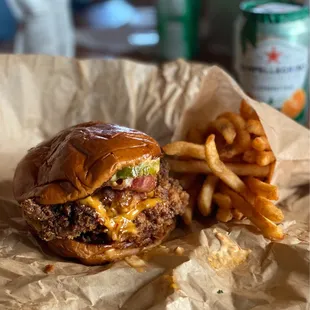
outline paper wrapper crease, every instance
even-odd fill
[[[310,136],[308,131],[268,106],[251,100],[227,74],[218,67],[210,67],[178,61],[158,67],[154,65],[146,65],[123,60],[89,60],[81,61],[45,56],[0,56],[0,206],[1,210],[0,217],[0,309],[239,309],[307,309],[309,300],[309,222]],[[16,165],[29,148],[64,128],[77,123],[92,120],[113,122],[142,130],[156,138],[162,145],[174,139],[181,139],[193,123],[203,126],[223,111],[237,111],[242,98],[247,100],[258,113],[277,159],[277,165],[273,180],[281,189],[281,206],[285,212],[286,220],[282,225],[287,236],[282,242],[271,242],[263,238],[256,229],[247,222],[235,224],[204,224],[195,221],[191,229],[177,229],[166,244],[152,253],[143,272],[139,272],[124,262],[119,262],[113,265],[90,267],[61,259],[40,246],[28,231],[12,193],[12,179]],[[210,257],[221,250],[218,232],[226,237],[226,232],[230,232],[228,241],[240,246],[247,253],[243,262],[234,269],[211,267]],[[186,249],[182,256],[175,255],[173,250],[177,245]],[[45,274],[43,270],[48,263],[55,266],[53,273]]]

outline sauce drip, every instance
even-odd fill
[[[219,232],[215,229],[213,232],[218,240],[220,241],[221,245],[220,249],[218,251],[214,251],[208,256],[208,261],[212,268],[217,270],[225,268],[229,269],[233,269],[245,262],[251,251],[250,249],[242,249],[237,243],[232,240],[225,234]]]

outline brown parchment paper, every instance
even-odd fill
[[[309,295],[309,201],[310,158],[309,131],[266,105],[249,99],[229,76],[219,68],[187,63],[181,60],[159,67],[122,60],[72,60],[60,57],[38,56],[0,56],[0,284],[0,309],[262,309],[308,309]],[[183,256],[177,256],[172,250],[169,255],[161,251],[155,251],[148,261],[144,272],[139,272],[121,261],[113,265],[89,267],[64,260],[41,248],[28,231],[12,194],[12,178],[16,164],[30,147],[53,135],[63,128],[83,121],[98,120],[113,122],[143,130],[163,144],[182,137],[193,123],[203,126],[224,110],[237,111],[241,98],[247,99],[259,115],[277,158],[277,167],[273,180],[281,187],[281,201],[279,205],[284,209],[286,220],[282,225],[287,236],[282,242],[271,242],[263,238],[247,221],[229,225],[194,222],[191,228],[178,228],[165,245],[171,250],[180,245],[186,250]],[[220,249],[220,244],[214,234],[215,226],[218,231],[229,232],[229,237],[243,248],[252,250],[247,261],[234,270],[213,270],[207,260],[209,254]],[[47,275],[42,271],[47,264],[54,264],[55,271]],[[173,275],[176,290],[172,288],[169,275]]]

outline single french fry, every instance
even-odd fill
[[[187,140],[190,142],[197,144],[203,144],[205,140],[203,133],[198,128],[194,127],[193,127],[191,128],[190,128],[187,134]]]
[[[273,222],[271,221],[255,210],[254,209],[253,215],[250,219],[252,223],[258,227],[261,231],[265,237],[274,240],[279,240],[283,239],[284,235],[282,230],[280,226],[278,226]]]
[[[244,100],[242,100],[240,106],[240,113],[242,117],[246,120],[253,119],[258,119],[258,117],[256,113],[248,103]]]
[[[198,159],[205,159],[205,154],[204,145],[196,144],[190,142],[180,141],[176,141],[163,146],[163,150],[166,155],[175,156],[181,156],[193,158]]]
[[[186,225],[191,225],[193,216],[193,214],[200,188],[199,186],[194,186],[187,190],[187,191],[190,197],[189,198],[189,202],[185,209],[185,211],[182,217],[183,220]]]
[[[241,220],[244,216],[238,209],[234,208],[232,210],[233,219],[234,218],[237,220]]]
[[[243,156],[243,160],[248,163],[252,163],[250,164],[256,163],[257,152],[254,150],[248,150],[244,152]]]
[[[211,170],[206,162],[201,160],[189,160],[189,161],[166,158],[167,161],[170,167],[171,171],[181,173],[189,173],[206,174],[210,174]],[[240,176],[248,176],[250,175],[256,177],[260,177],[262,178],[268,176],[269,172],[269,166],[259,166],[255,164],[231,163],[226,163],[226,167],[236,174]]]
[[[207,131],[207,132],[213,129],[216,129],[224,138],[228,144],[232,144],[236,136],[236,131],[234,126],[228,119],[223,117],[220,117],[215,120],[216,121],[211,122]]]
[[[216,215],[216,219],[219,221],[223,222],[227,222],[231,220],[232,220],[233,217],[231,209],[223,209],[219,208],[217,211]]]
[[[244,179],[245,183],[248,187],[255,195],[264,197],[271,200],[277,200],[279,199],[278,188],[277,186],[266,183],[256,178],[249,176]]]
[[[267,151],[271,150],[268,140],[266,136],[259,136],[261,137],[256,137],[252,142],[252,148],[258,151]]]
[[[220,184],[220,191],[230,196],[233,206],[246,216],[255,226],[259,228],[265,237],[271,239],[283,239],[283,233],[281,228],[265,217],[252,207],[253,206],[243,199],[240,195],[229,188],[224,184]]]
[[[257,177],[264,177],[266,174],[267,171],[267,176],[269,170],[268,166],[264,166],[264,167],[256,165],[256,164],[236,163],[228,163],[226,164],[225,164],[227,168],[231,170],[234,173],[240,176],[247,176],[249,175]],[[263,168],[268,168],[265,170],[261,169]]]
[[[249,133],[259,136],[261,136],[265,135],[265,132],[262,125],[259,120],[255,120],[251,119],[247,121],[247,123],[246,128]]]
[[[284,216],[281,210],[278,208],[270,201],[264,197],[259,196],[255,198],[255,203],[254,205],[256,210],[261,214],[270,220],[276,223],[279,223],[283,221],[284,217]]]
[[[271,183],[272,179],[275,169],[276,165],[276,161],[275,161],[269,165],[270,169],[266,179],[266,183]]]
[[[274,162],[276,159],[272,151],[264,151],[262,152],[258,152],[256,158],[256,163],[260,166],[266,166]]]
[[[205,144],[206,152],[206,159],[207,163],[214,175],[215,175],[231,188],[237,192],[249,202],[252,204],[254,203],[255,196],[249,191],[247,187],[241,179],[233,172],[220,160],[219,155],[217,151],[216,146],[214,141],[215,137],[214,135],[210,135],[207,139]]]
[[[232,209],[232,204],[231,200],[229,196],[225,194],[217,192],[213,194],[213,201],[217,204],[219,208],[224,209]]]
[[[212,204],[212,197],[216,186],[218,182],[218,177],[215,176],[211,174],[206,177],[206,178],[203,184],[200,192],[198,196],[198,206],[199,210],[203,216],[207,216],[211,213],[212,209],[211,210]]]
[[[182,216],[182,218],[185,224],[187,225],[191,225],[193,216],[193,212],[195,203],[196,202],[191,199],[190,200],[190,201],[188,205],[186,206],[185,211]]]

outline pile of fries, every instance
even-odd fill
[[[256,113],[246,102],[242,100],[240,108],[240,114],[228,112],[222,114],[209,124],[207,130],[203,131],[193,128],[189,130],[186,141],[179,141],[168,144],[163,147],[172,171],[181,174],[180,180],[182,185],[190,193],[190,202],[183,217],[186,224],[191,224],[194,208],[197,204],[201,214],[206,217],[212,213],[213,205],[217,205],[216,217],[218,221],[227,222],[233,219],[240,220],[246,216],[262,233],[266,237],[270,239],[283,239],[282,229],[276,225],[282,221],[284,217],[282,211],[273,204],[278,198],[278,188],[270,183],[275,164],[275,157],[271,149],[263,128]],[[205,175],[201,187],[197,181],[201,175]]]

